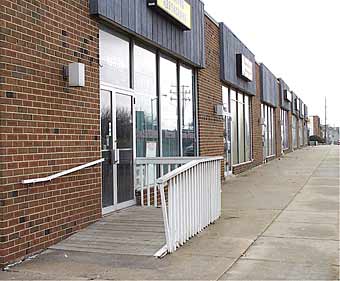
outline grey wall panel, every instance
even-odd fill
[[[90,13],[109,23],[113,23],[114,25],[123,27],[127,32],[146,40],[150,43],[198,67],[205,67],[204,36],[204,4],[199,0],[185,0],[192,6],[192,29],[188,31],[184,31],[179,27],[171,22],[166,17],[162,16],[154,10],[147,7],[147,0],[90,0]]]
[[[304,114],[305,112],[304,116],[307,121],[308,118],[308,107],[305,103],[304,105]]]
[[[274,107],[276,107],[279,105],[278,98],[278,86],[277,79],[271,72],[264,64],[260,64],[260,71],[261,91],[261,101]]]
[[[221,69],[221,80],[232,86],[233,86],[251,95],[256,95],[256,85],[255,62],[255,56],[233,33],[224,23],[220,23],[220,37]],[[252,62],[253,72],[253,79],[249,82],[244,80],[237,75],[237,66],[236,55],[238,54],[242,54]]]
[[[279,81],[279,85],[280,89],[279,90],[280,94],[279,97],[279,101],[280,107],[284,109],[284,110],[291,111],[291,102],[285,99],[285,91],[288,90],[288,91],[290,90],[288,85],[280,78]]]
[[[298,116],[299,114],[298,110],[297,109],[297,102],[299,102],[299,99],[295,93],[293,91],[292,96],[292,101],[291,105],[292,113],[293,115]]]
[[[304,117],[303,110],[302,109],[304,105],[303,101],[300,99],[299,98],[300,107],[299,105],[300,110],[299,112],[299,116],[302,120]]]

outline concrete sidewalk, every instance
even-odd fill
[[[222,201],[222,216],[218,221],[173,254],[160,259],[130,255],[107,255],[72,251],[48,250],[34,259],[11,268],[9,272],[0,272],[0,279],[17,279],[43,280],[66,279],[79,280],[96,279],[137,279],[236,280],[278,280],[339,280],[339,146],[322,146],[306,148],[289,154],[279,160],[274,161],[227,181],[223,188]]]

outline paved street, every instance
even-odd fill
[[[228,180],[223,188],[222,201],[222,216],[218,221],[173,254],[161,259],[143,256],[89,253],[59,250],[49,250],[35,258],[9,269],[9,272],[0,272],[0,279],[28,279],[32,280],[45,279],[70,279],[74,280],[99,279],[164,279],[229,280],[339,280],[339,156],[340,146],[318,146],[296,151],[260,167]]]

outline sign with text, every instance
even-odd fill
[[[284,92],[284,97],[287,101],[291,102],[292,100],[292,96],[291,92],[287,89],[285,89]]]
[[[192,25],[191,6],[191,5],[184,0],[148,0],[148,6],[154,8],[164,15],[166,15],[176,22],[182,29],[187,30],[191,30]]]
[[[238,54],[236,55],[237,65],[237,73],[239,77],[249,82],[251,82],[253,79],[253,63],[246,57],[242,54]]]

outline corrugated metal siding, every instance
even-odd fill
[[[279,79],[280,95],[280,105],[284,110],[291,111],[291,102],[285,99],[285,90],[289,90],[289,86],[283,81],[285,80]]]
[[[117,24],[129,32],[140,37],[148,40],[151,44],[164,49],[174,55],[185,60],[190,63],[201,68],[205,66],[204,29],[204,4],[198,0],[186,0],[192,7],[192,29],[189,31],[183,31],[166,18],[161,16],[155,11],[147,7],[147,0],[90,0],[90,11],[91,15],[96,15],[107,21]]]
[[[260,64],[260,71],[261,91],[261,101],[274,107],[276,107],[279,105],[278,98],[278,86],[277,79],[264,64]]]
[[[256,87],[255,64],[255,56],[232,32],[224,23],[220,23],[220,31],[221,67],[221,80],[251,95],[256,95]],[[238,77],[237,72],[236,54],[243,54],[252,62],[253,66],[253,81],[248,82]]]

